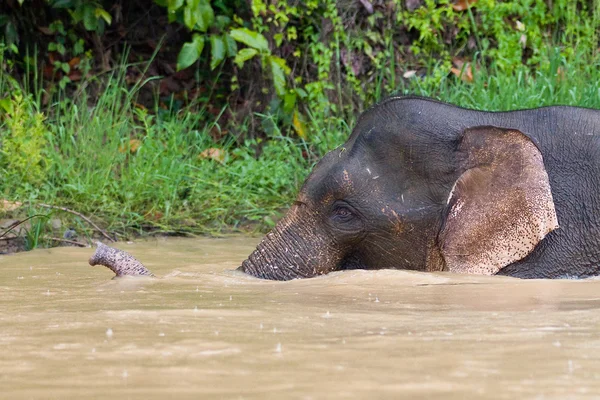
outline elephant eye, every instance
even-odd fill
[[[334,219],[335,219],[342,222],[346,221],[352,218],[354,215],[350,208],[344,205],[336,205],[333,211],[333,215]]]
[[[336,215],[343,217],[346,217],[351,215],[352,214],[350,210],[348,208],[344,207],[337,207],[335,211]]]
[[[333,229],[339,233],[351,234],[354,235],[359,233],[364,228],[363,224],[363,220],[359,211],[352,206],[341,200],[333,204],[329,216],[329,221]]]

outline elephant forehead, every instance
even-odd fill
[[[300,193],[299,200],[304,201],[310,199],[316,202],[332,201],[338,198],[352,194],[364,179],[364,175],[369,175],[366,171],[362,174],[354,168],[351,168],[347,165],[342,164],[329,167],[326,171],[314,171],[305,183]]]

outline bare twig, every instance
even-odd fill
[[[83,243],[75,241],[59,238],[51,237],[50,236],[50,240],[59,242],[66,243],[74,245],[81,247],[90,247],[90,245],[88,244]]]
[[[61,210],[75,215],[78,216],[87,222],[91,225],[106,238],[112,242],[115,242],[115,240],[109,236],[106,232],[99,227],[92,221],[87,217],[80,213],[76,211],[69,209],[65,207],[49,205],[47,204],[40,203],[36,205],[38,205],[42,207],[53,209]]]
[[[2,238],[15,228],[20,225],[24,223],[33,218],[38,217],[42,217],[46,215],[39,214],[35,214],[23,220],[17,221],[10,225],[0,236],[0,238]]]

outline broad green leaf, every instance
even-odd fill
[[[181,70],[186,68],[192,65],[200,56],[204,47],[204,37],[198,34],[194,34],[191,41],[184,44],[178,56],[177,61],[177,70]]]
[[[184,9],[183,17],[185,26],[190,30],[194,30],[197,22],[197,15],[196,11],[198,7],[199,0],[188,0],[187,4]]]
[[[61,69],[64,73],[69,74],[71,69],[68,63],[61,63],[60,66]]]
[[[167,4],[168,10],[169,13],[173,13],[183,6],[184,2],[184,0],[167,0]]]
[[[217,15],[215,18],[214,25],[219,31],[223,30],[231,24],[231,20],[228,16],[222,15]]]
[[[274,62],[276,63],[282,68],[286,75],[289,75],[291,72],[291,70],[284,59],[281,58],[276,56],[269,56],[273,63]]]
[[[0,99],[0,108],[2,108],[6,113],[11,114],[12,114],[13,110],[13,105],[12,101],[8,98],[3,98],[5,99]]]
[[[263,35],[257,32],[252,31],[246,28],[239,28],[237,29],[233,29],[230,31],[230,35],[233,39],[237,41],[245,44],[250,47],[258,50],[262,53],[270,54],[270,52],[267,40]]]
[[[297,99],[297,95],[296,93],[291,91],[287,91],[284,96],[283,100],[283,108],[286,113],[289,114],[295,109]]]
[[[83,9],[83,21],[85,29],[89,31],[94,31],[97,29],[98,25],[98,20],[95,14],[95,9],[93,6],[89,5],[85,5]]]
[[[110,14],[102,8],[96,8],[95,11],[95,15],[97,18],[101,18],[109,25],[111,24],[112,20],[112,18]]]
[[[224,37],[220,35],[210,35],[211,51],[211,63],[210,65],[212,71],[222,62],[225,57],[226,53],[226,45]]]
[[[283,97],[286,93],[286,85],[285,74],[283,69],[279,63],[274,59],[277,57],[269,56],[269,61],[273,78],[273,82],[276,92],[279,97]]]
[[[307,97],[307,94],[305,90],[301,88],[294,88],[295,91],[301,99],[303,99]]]
[[[168,7],[168,1],[166,0],[154,0],[154,3],[162,7]]]
[[[198,30],[205,33],[208,30],[214,19],[214,13],[209,1],[207,0],[187,0],[184,10],[184,22],[187,28],[191,30]]]
[[[198,26],[199,30],[203,31],[207,31],[209,27],[210,27],[214,20],[214,12],[210,4],[209,0],[200,0],[200,7],[199,11],[200,17],[198,20]]]
[[[234,57],[237,53],[238,52],[237,45],[236,41],[228,34],[224,34],[227,50],[227,56],[230,57]]]
[[[244,62],[254,57],[259,52],[255,49],[251,48],[244,48],[239,51],[236,55],[234,61],[241,69],[243,66]]]
[[[57,43],[56,46],[56,51],[60,54],[65,56],[66,50],[65,46],[61,43]]]

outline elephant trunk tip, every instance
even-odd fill
[[[126,276],[154,276],[144,265],[128,253],[124,251],[110,247],[98,241],[96,250],[88,261],[91,266],[102,265],[113,271],[117,277]]]

